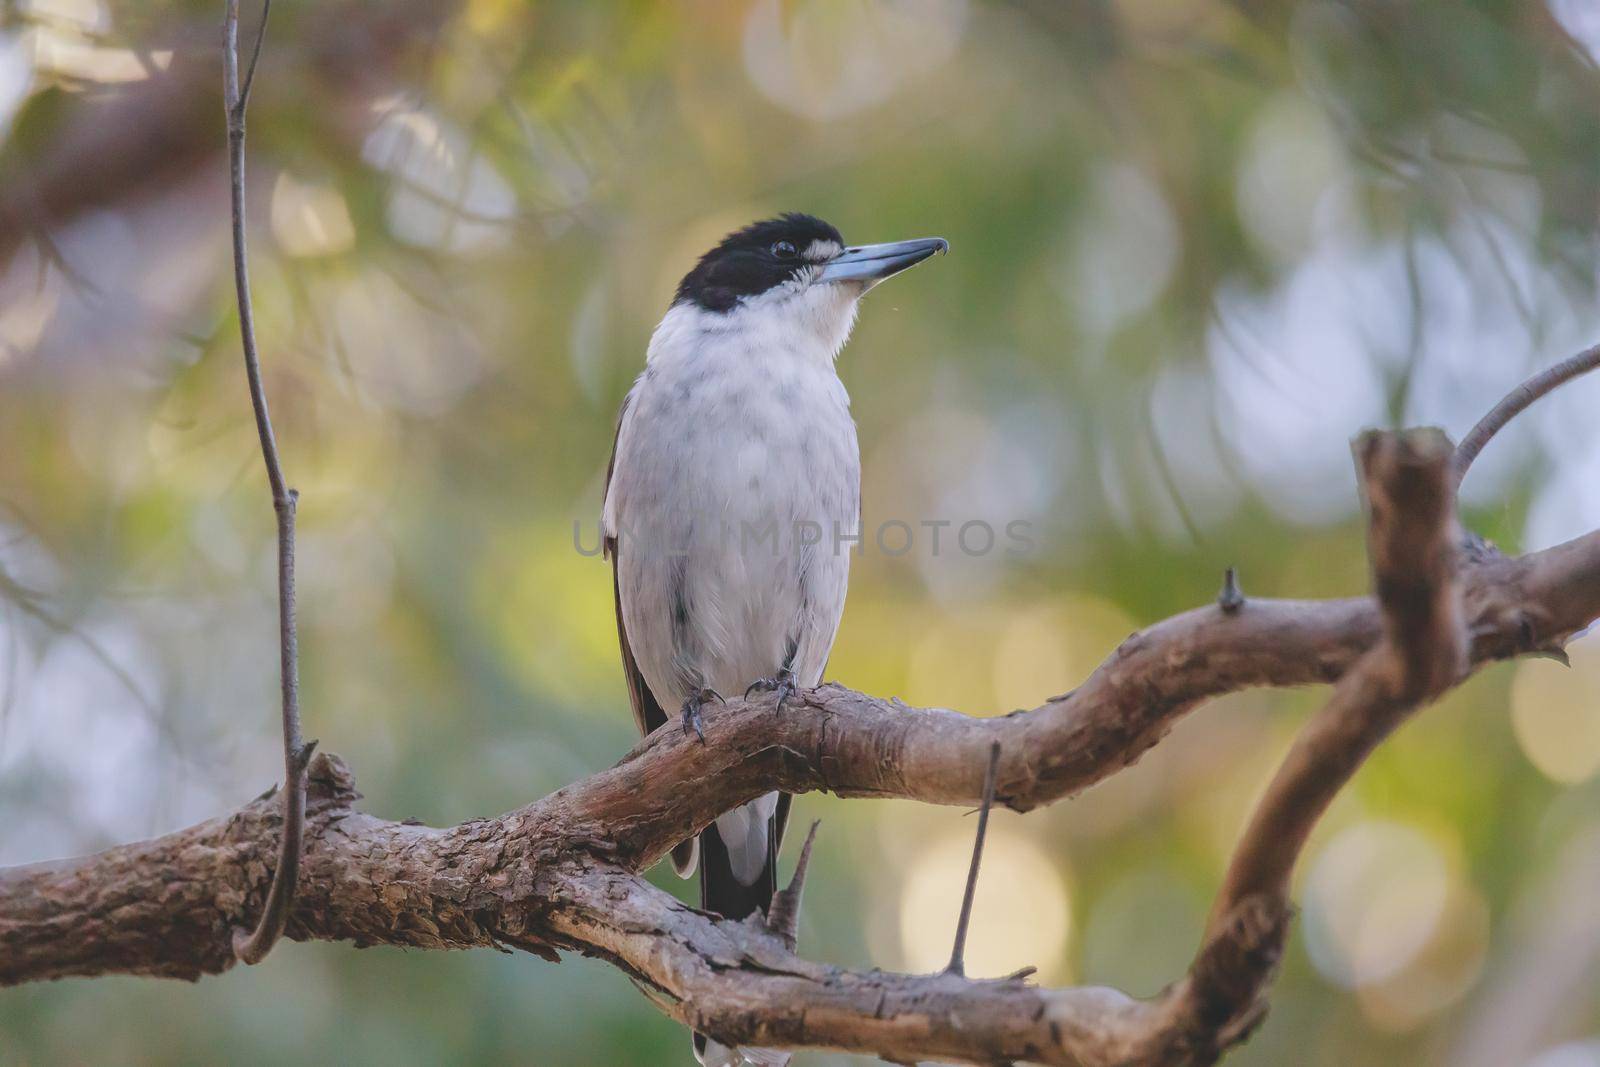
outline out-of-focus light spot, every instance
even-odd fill
[[[925,615],[926,621],[909,657],[906,699],[914,704],[925,704],[954,708],[970,714],[990,714],[1010,710],[997,705],[990,671],[985,669],[992,661],[995,636],[1002,621],[996,612],[969,612]]]
[[[507,223],[515,217],[516,201],[513,192],[494,167],[476,153],[465,134],[428,112],[388,100],[374,107],[384,118],[363,144],[362,158],[396,178],[387,211],[390,228],[397,238],[412,244],[463,253],[498,247],[508,239]]]
[[[763,96],[782,109],[813,120],[837,119],[881,103],[910,78],[927,73],[954,53],[966,25],[966,0],[889,0],[872,4],[857,0],[806,0],[785,6],[774,0],[761,0],[753,5],[745,25],[743,47],[746,73]]]
[[[966,605],[957,610],[927,616],[909,652],[905,696],[910,702],[957,708],[970,714],[1000,713],[1037,706],[1048,697],[1079,685],[1134,627],[1130,617],[1112,603],[1085,595],[1058,604],[1032,606],[999,604],[987,609]]]
[[[1452,889],[1451,872],[1445,855],[1430,837],[1413,827],[1381,820],[1355,824],[1336,835],[1319,853],[1309,870],[1305,891],[1306,941],[1313,963],[1324,976],[1341,985],[1354,988],[1384,981],[1409,966],[1430,943],[1439,927]]]
[[[1544,400],[1540,419],[1532,420],[1529,428],[1543,445],[1548,459],[1560,473],[1600,460],[1600,421],[1593,416],[1600,407],[1600,376],[1588,375],[1566,384]],[[1548,366],[1587,346],[1600,330],[1600,306],[1576,309],[1570,318],[1552,326],[1528,365],[1538,367]],[[1592,507],[1600,504],[1593,493],[1577,492]],[[1595,524],[1589,524],[1569,537],[1592,529]]]
[[[273,234],[281,248],[290,256],[318,256],[343,252],[354,245],[355,234],[345,199],[332,183],[302,182],[286,171],[280,173],[274,187],[270,211]]]
[[[159,665],[153,651],[133,628],[104,618],[77,620],[73,635],[52,642],[39,660],[8,719],[4,746],[0,748],[0,773],[15,774],[21,769],[67,785],[62,791],[70,806],[61,833],[42,840],[29,840],[27,833],[0,837],[0,864],[40,860],[149,834],[155,799],[165,787],[169,756],[164,757],[156,710],[151,703],[159,692]],[[38,827],[23,819],[23,831]]]
[[[164,50],[141,54],[128,49],[103,47],[79,38],[73,33],[40,26],[29,30],[35,68],[42,73],[101,84],[115,84],[142,81],[150,76],[150,68],[163,71],[171,63],[172,51]]]
[[[972,977],[1000,977],[1030,963],[1039,967],[1042,980],[1058,979],[1064,975],[1070,926],[1069,896],[1066,883],[1045,851],[1023,832],[992,820],[974,902],[966,953],[966,971]],[[909,971],[925,973],[940,970],[947,964],[971,856],[972,834],[971,828],[940,838],[910,866],[903,885],[900,903],[900,943],[902,962]]]
[[[1154,44],[1175,39],[1189,42],[1196,33],[1228,26],[1228,13],[1224,7],[1207,0],[1118,0],[1116,6],[1120,23],[1133,33],[1148,35]]]
[[[1489,910],[1481,895],[1463,884],[1453,884],[1434,935],[1414,958],[1388,978],[1359,987],[1357,995],[1364,1014],[1376,1025],[1391,1031],[1408,1031],[1425,1023],[1434,1015],[1460,1000],[1473,987],[1483,968],[1489,937]]]
[[[1095,335],[1107,335],[1123,322],[1149,307],[1167,286],[1175,267],[1180,247],[1179,229],[1167,200],[1155,182],[1142,169],[1125,163],[1097,167],[1072,248],[1070,268],[1062,282],[1066,294],[1075,306],[1080,321]]]
[[[1161,456],[1171,473],[1172,491],[1181,494],[1182,503],[1194,522],[1203,529],[1227,518],[1238,505],[1243,490],[1231,472],[1210,413],[1214,410],[1211,378],[1200,368],[1178,364],[1163,368],[1152,387],[1149,400],[1151,422]],[[1159,479],[1159,471],[1151,473]]]
[[[1052,694],[1064,692],[1081,683],[1135,627],[1131,618],[1116,605],[1093,596],[1075,596],[1062,603],[1012,610],[997,639],[993,663],[993,688],[1000,710],[1035,707]]]
[[[485,36],[493,33],[511,21],[512,16],[526,10],[525,5],[517,0],[469,0],[464,16],[467,27],[473,32]]]
[[[0,573],[17,588],[27,590],[36,595],[49,595],[62,583],[65,571],[40,541],[23,526],[0,521]],[[9,589],[6,595],[14,597],[18,594]]]
[[[100,0],[19,0],[18,11],[34,20],[50,22],[86,33],[103,33],[111,29],[111,19],[106,5]]]
[[[0,366],[32,351],[55,316],[60,302],[61,284],[59,275],[53,271],[45,275],[41,284],[36,277],[24,280],[14,263],[0,286],[4,299],[0,301]],[[34,255],[18,257],[22,260],[34,260]]]
[[[5,136],[16,113],[29,93],[33,78],[32,50],[28,36],[0,34],[0,139]]]
[[[1036,707],[1046,696],[1064,691],[1074,683],[1068,664],[1068,646],[1071,639],[1057,614],[1048,608],[1018,613],[999,636],[993,663],[993,685],[998,707],[1003,709]]]
[[[1267,103],[1257,117],[1240,165],[1236,189],[1236,202],[1242,224],[1256,244],[1281,265],[1297,261],[1310,250],[1317,205],[1328,189],[1343,177],[1341,149],[1321,110],[1301,95],[1283,94]]]
[[[1541,772],[1554,781],[1570,785],[1587,780],[1600,768],[1600,635],[1591,635],[1568,646],[1571,668],[1547,661],[1532,659],[1519,663],[1512,687],[1511,706],[1513,731],[1525,755]]]
[[[250,561],[249,554],[250,548],[243,537],[240,525],[216,497],[201,500],[191,511],[189,523],[189,543],[221,573],[231,577],[242,574]]]
[[[85,471],[91,471],[106,482],[106,491],[114,499],[125,500],[147,486],[154,472],[149,449],[148,430],[144,420],[124,406],[96,396],[93,402],[81,402],[65,408],[62,412],[66,441]]]
[[[616,620],[607,590],[611,579],[600,559],[582,556],[573,547],[571,526],[561,523],[505,532],[490,551],[483,553],[474,573],[474,598],[486,615],[499,621],[492,631],[500,642],[502,658],[528,686],[576,715],[588,714],[596,692],[619,691]],[[546,608],[553,603],[567,605],[557,620]],[[586,547],[593,542],[593,526],[584,532]]]
[[[1240,744],[1214,756],[1211,765],[1200,772],[1191,764],[1176,780],[1188,786],[1187,800],[1176,804],[1177,817],[1185,832],[1206,849],[1220,872],[1233,853],[1241,833],[1275,774],[1293,740],[1293,731],[1280,710],[1287,702],[1282,694],[1233,694],[1223,697],[1218,706],[1204,710],[1200,715],[1223,716],[1233,714],[1238,704],[1259,700],[1254,727],[1243,734]],[[1173,737],[1142,758],[1174,758]],[[1192,718],[1176,726],[1173,734],[1194,729]],[[1097,790],[1129,776],[1127,771],[1098,786]]]
[[[1588,533],[1600,524],[1600,456],[1600,419],[1593,418],[1600,409],[1600,373],[1567,384],[1542,400],[1538,418],[1523,423],[1520,432],[1540,444],[1551,473],[1534,492],[1522,544],[1523,549],[1538,549]],[[1589,345],[1600,330],[1600,311],[1580,308],[1559,323],[1550,323],[1550,333],[1527,364],[1517,368],[1519,378],[1534,366],[1547,366]],[[1464,489],[1472,486],[1482,464],[1492,464],[1509,451],[1519,478],[1525,468],[1526,451],[1510,450],[1497,438],[1475,463]],[[1501,434],[1518,434],[1517,422],[1513,422]]]
[[[1336,181],[1321,189],[1309,227],[1298,227],[1307,209],[1294,207],[1281,221],[1294,233],[1272,237],[1283,198],[1252,186],[1284,182],[1292,201],[1294,182],[1279,175],[1252,179],[1253,168],[1296,164],[1245,159],[1239,192],[1241,216],[1259,242],[1296,256],[1299,264],[1265,296],[1243,285],[1219,289],[1216,322],[1208,337],[1221,427],[1243,469],[1274,510],[1295,521],[1324,524],[1356,506],[1345,443],[1353,429],[1387,420],[1386,381],[1408,380],[1402,423],[1466,428],[1525,374],[1546,329],[1542,320],[1565,322],[1574,318],[1563,282],[1536,257],[1528,233],[1541,213],[1537,182],[1515,171],[1523,157],[1505,138],[1468,121],[1440,121],[1427,133],[1432,142],[1418,147],[1449,159],[1486,159],[1487,165],[1458,165],[1461,194],[1440,203],[1449,220],[1442,234],[1378,240],[1369,233],[1361,211],[1352,209],[1351,182]],[[1517,437],[1530,438],[1530,428],[1513,425],[1465,486],[1467,500],[1499,501],[1526,465]],[[1305,132],[1269,115],[1261,132],[1266,144]],[[1485,350],[1498,353],[1492,361],[1472,356]],[[1530,328],[1530,314],[1541,319],[1538,331]],[[1280,153],[1261,146],[1263,159]]]
[[[483,369],[481,346],[465,324],[421,305],[389,275],[377,269],[367,269],[341,286],[334,303],[337,334],[356,385],[367,397],[391,407],[422,414],[438,414],[450,406],[477,381]]]
[[[841,625],[841,631],[828,664],[828,677],[865,692],[906,694],[907,661],[910,651],[909,635],[905,633],[908,620],[914,617],[914,608],[906,604],[863,590],[848,601]]]
[[[1563,1044],[1543,1051],[1527,1061],[1524,1067],[1600,1067],[1600,1040],[1590,1040]],[[1600,26],[1597,26],[1597,43],[1600,43]],[[1600,54],[1600,47],[1595,50]]]
[[[1392,293],[1404,283],[1404,263],[1395,247],[1368,254],[1319,253],[1303,264],[1266,299],[1227,285],[1218,292],[1216,321],[1206,339],[1214,371],[1218,424],[1241,466],[1272,509],[1292,521],[1313,524],[1326,523],[1356,509],[1357,499],[1350,471],[1348,441],[1353,430],[1383,420],[1386,390],[1374,352],[1386,348],[1387,334],[1399,332],[1376,310],[1392,306]]]
[[[1529,509],[1524,542],[1526,548],[1543,548],[1577,537],[1600,526],[1600,493],[1593,491],[1600,482],[1600,438],[1577,448],[1570,442],[1552,448],[1548,453],[1555,469],[1553,475],[1540,486]],[[1574,387],[1589,383],[1579,382]]]
[[[900,556],[905,565],[914,566],[932,598],[943,604],[969,603],[991,594],[1014,561],[1061,552],[1058,539],[1064,525],[1052,505],[1074,452],[1072,437],[1062,432],[1062,411],[1048,402],[1015,404],[999,412],[976,409],[968,403],[935,403],[908,421],[869,459],[865,470],[867,511],[863,519],[872,542],[867,552],[875,564],[905,545],[906,536],[882,525],[896,521],[912,528],[912,547]],[[876,542],[879,530],[884,531],[884,549]]]
[[[1442,425],[1463,432],[1543,360],[1538,356],[1521,308],[1538,304],[1561,285],[1533,256],[1527,237],[1500,215],[1474,208],[1472,216],[1456,220],[1446,237],[1418,237],[1409,244],[1416,305],[1406,316],[1416,324],[1416,349],[1402,422],[1409,425]],[[1506,496],[1521,489],[1536,428],[1554,415],[1547,406],[1540,419],[1509,426],[1477,462],[1463,488],[1466,502],[1499,507]],[[1593,323],[1581,323],[1569,312],[1563,312],[1547,330],[1587,338]],[[1496,359],[1474,358],[1486,350],[1496,352]],[[1404,309],[1411,301],[1396,298],[1391,303]],[[1549,336],[1546,343],[1559,343],[1560,337]]]
[[[1566,32],[1587,51],[1591,60],[1600,64],[1600,8],[1590,0],[1547,0],[1547,7]]]
[[[1162,426],[1153,412],[1149,417],[1131,413],[1126,418],[1109,417],[1102,427],[1100,441],[1095,450],[1095,463],[1108,514],[1118,528],[1138,538],[1153,529],[1166,543],[1187,549],[1195,544],[1208,520],[1224,517],[1217,502],[1236,501],[1242,493],[1229,474],[1230,463],[1221,460],[1211,426],[1209,393],[1202,385],[1186,394],[1182,412],[1173,412],[1172,425]],[[1181,462],[1189,469],[1201,467],[1206,471],[1192,483],[1177,476],[1179,457],[1175,450],[1189,444],[1196,446]],[[1206,483],[1222,488],[1221,494],[1208,493]],[[1206,465],[1208,451],[1215,465]]]

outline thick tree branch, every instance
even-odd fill
[[[607,958],[636,979],[669,1014],[729,1042],[845,1046],[907,1059],[1028,1060],[1067,1064],[1126,1063],[1156,1053],[1199,1063],[1247,1031],[1281,944],[1286,912],[1246,893],[1240,906],[1222,911],[1191,974],[1156,1001],[1140,1002],[1106,989],[1040,990],[1023,983],[849,972],[799,960],[775,934],[691,910],[637,877],[680,836],[767,789],[816,790],[971,804],[980,797],[990,744],[1000,742],[999,796],[1021,810],[1076,792],[1132,762],[1185,711],[1210,695],[1251,686],[1322,682],[1360,663],[1333,701],[1357,706],[1387,617],[1373,601],[1291,602],[1254,599],[1233,615],[1209,606],[1136,633],[1078,690],[1031,712],[985,720],[875,699],[834,685],[807,692],[776,717],[768,702],[734,701],[708,721],[706,746],[660,730],[617,765],[508,815],[443,829],[392,823],[355,811],[353,782],[336,756],[313,760],[302,886],[287,928],[291,937],[437,948],[508,945],[548,955],[559,946]],[[190,978],[226,970],[234,960],[227,935],[265,896],[281,812],[267,796],[233,814],[163,838],[71,861],[0,871],[0,984],[113,972]],[[1487,661],[1554,644],[1600,615],[1599,532],[1522,559],[1464,553],[1458,583],[1472,641],[1462,673]]]
[[[230,934],[259,901],[278,896],[286,859],[269,868],[269,841],[302,812],[307,818],[301,893],[283,906],[290,937],[438,948],[512,945],[555,960],[560,947],[609,960],[671,1016],[728,1044],[831,1047],[876,1052],[890,1060],[1032,1061],[1080,1066],[1208,1064],[1257,1025],[1287,932],[1289,875],[1317,819],[1367,756],[1409,714],[1491,660],[1554,650],[1600,615],[1600,531],[1515,561],[1459,534],[1453,501],[1463,455],[1436,431],[1366,435],[1356,449],[1367,507],[1375,599],[1317,602],[1223,599],[1132,635],[1081,687],[1034,710],[989,720],[877,699],[832,684],[802,694],[779,716],[763,702],[732,701],[710,720],[705,744],[657,730],[618,764],[517,811],[440,830],[356,813],[353,780],[337,756],[311,763],[309,807],[276,806],[270,792],[229,817],[80,859],[0,870],[0,984],[121,972],[187,978],[224,971],[241,957]],[[1184,713],[1209,697],[1252,687],[1336,681],[1330,702],[1301,732],[1239,841],[1191,969],[1157,998],[1139,1002],[1108,988],[1037,990],[1022,979],[969,981],[953,966],[932,977],[854,972],[805,961],[792,953],[802,872],[780,898],[778,928],[705,914],[648,885],[638,872],[722,813],[774,789],[969,804],[979,795],[1022,811],[1076,792],[1131,764]],[[229,99],[237,102],[237,70],[229,64]],[[238,281],[248,304],[241,243]],[[262,440],[274,471],[268,423]]]
[[[1187,612],[1132,635],[1076,690],[1028,712],[982,719],[939,708],[917,709],[829,684],[791,698],[782,716],[772,715],[771,700],[731,701],[706,720],[707,745],[690,744],[674,731],[657,731],[620,764],[556,793],[592,831],[616,844],[618,860],[639,870],[726,809],[772,789],[905,798],[940,804],[977,805],[991,742],[1001,743],[996,799],[1020,812],[1075,794],[1130,765],[1199,702],[1247,688],[1334,682],[1381,639],[1384,624],[1376,602],[1369,598],[1316,602],[1255,598],[1231,614],[1214,605]],[[1476,548],[1460,579],[1473,665],[1555,647],[1600,615],[1600,536],[1600,532],[1518,560]]]
[[[1339,680],[1327,705],[1300,733],[1266,791],[1236,847],[1208,922],[1205,947],[1173,999],[1185,1006],[1195,1036],[1217,1035],[1217,1051],[1243,1036],[1265,1010],[1261,998],[1271,978],[1288,929],[1290,876],[1316,822],[1372,751],[1415,709],[1460,681],[1467,669],[1467,646],[1456,570],[1461,543],[1455,515],[1453,449],[1442,433],[1417,430],[1407,435],[1369,434],[1357,441],[1356,452],[1369,514],[1369,544],[1374,586],[1384,623],[1384,637]]]
[[[1439,434],[1399,437],[1372,434],[1357,446],[1367,490],[1374,585],[1384,618],[1385,639],[1367,653],[1341,678],[1330,701],[1297,739],[1261,801],[1234,854],[1213,915],[1213,925],[1253,897],[1267,897],[1287,907],[1288,878],[1298,854],[1323,811],[1376,745],[1422,702],[1456,683],[1465,671],[1466,655],[1455,563],[1458,550],[1448,442]]]

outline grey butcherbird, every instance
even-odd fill
[[[794,690],[819,684],[847,596],[850,542],[860,521],[860,461],[855,428],[834,361],[851,333],[860,296],[879,282],[949,247],[942,238],[848,247],[834,227],[809,215],[789,214],[731,233],[688,272],[649,344],[645,367],[623,404],[607,484],[601,529],[611,562],[624,669],[636,720],[644,733],[666,724],[672,710],[703,740],[702,706],[719,695],[775,689],[779,711]],[[774,792],[728,813],[673,850],[674,867],[687,878],[700,861],[702,907],[735,920],[767,909],[776,885],[777,857],[791,797]],[[696,1033],[695,1051],[702,1064],[783,1063],[788,1056],[757,1049],[731,1050]]]

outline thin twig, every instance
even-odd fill
[[[765,921],[766,928],[781,937],[791,952],[796,950],[802,896],[815,837],[821,821],[814,819],[800,851],[789,886],[774,892]]]
[[[1564,384],[1587,372],[1600,367],[1600,345],[1595,345],[1533,375],[1514,389],[1477,423],[1456,448],[1454,460],[1455,479],[1458,486],[1467,471],[1489,440],[1511,420],[1539,399]]]
[[[1419,704],[1458,679],[1465,654],[1455,578],[1454,494],[1449,482],[1450,448],[1442,435],[1415,431],[1406,435],[1374,434],[1358,445],[1358,460],[1370,516],[1369,544],[1376,592],[1384,616],[1386,638],[1344,674],[1324,710],[1301,732],[1259,804],[1236,849],[1214,914],[1219,918],[1254,894],[1287,895],[1290,871],[1317,818],[1374,747]]]
[[[261,20],[249,63],[242,85],[239,89],[235,103],[230,105],[230,110],[236,105],[242,123],[245,108],[249,98],[258,63],[261,55],[265,32],[270,12],[271,0],[263,0]],[[236,15],[236,8],[230,2],[230,7]],[[231,43],[236,38],[230,38]]]
[[[233,948],[236,958],[247,964],[257,963],[269,953],[285,929],[297,886],[305,821],[306,768],[315,742],[303,743],[299,717],[295,593],[295,521],[298,493],[285,483],[260,372],[247,265],[245,186],[245,115],[256,66],[261,53],[270,1],[264,2],[261,23],[243,84],[238,77],[238,0],[226,0],[224,26],[224,80],[231,187],[231,214],[234,269],[244,361],[258,434],[277,520],[281,689],[285,774],[282,829],[278,860],[262,914],[254,931],[234,930]]]
[[[991,746],[973,851],[968,873],[951,958],[945,972],[964,976],[964,954],[990,811],[993,805],[1001,746],[999,741],[994,741]]]
[[[1224,614],[1230,615],[1235,614],[1247,603],[1239,582],[1236,568],[1231,566],[1225,569],[1223,584],[1217,599],[1218,606]]]

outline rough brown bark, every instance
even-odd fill
[[[1453,448],[1438,431],[1418,431],[1403,435],[1368,434],[1357,441],[1356,452],[1368,513],[1373,584],[1383,621],[1383,638],[1339,679],[1327,704],[1301,731],[1266,790],[1236,846],[1215,901],[1199,958],[1172,997],[1187,1005],[1192,1024],[1185,1039],[1214,1037],[1214,1054],[1240,1038],[1265,1013],[1263,995],[1275,971],[1291,915],[1289,888],[1294,866],[1317,821],[1370,754],[1416,709],[1461,681],[1469,664],[1457,570],[1462,547],[1455,511]]]
[[[1075,794],[1130,765],[1200,701],[1246,688],[1336,682],[1384,633],[1378,604],[1370,598],[1318,602],[1254,599],[1231,613],[1212,605],[1176,616],[1131,636],[1077,689],[1029,712],[980,719],[940,708],[919,709],[828,684],[792,699],[781,716],[773,716],[770,701],[733,702],[706,721],[707,745],[691,744],[676,731],[657,731],[620,763],[554,795],[617,847],[617,860],[638,870],[730,805],[745,802],[770,789],[905,798],[940,804],[975,805],[981,797],[990,744],[1001,742],[996,799],[1020,812]],[[1600,531],[1544,552],[1513,560],[1481,547],[1468,549],[1460,586],[1473,665],[1555,647],[1600,614]]]
[[[1437,522],[1439,497],[1389,480],[1417,474],[1404,463],[1373,483],[1396,510],[1374,507],[1374,566],[1379,598],[1324,602],[1252,600],[1230,611],[1203,607],[1134,634],[1078,689],[1032,711],[989,720],[884,701],[831,684],[803,694],[777,716],[768,701],[733,702],[708,719],[705,746],[667,729],[650,736],[618,764],[513,813],[442,829],[391,822],[354,810],[354,782],[338,757],[319,756],[312,766],[300,894],[289,924],[290,937],[434,948],[510,946],[550,956],[562,948],[602,957],[628,972],[666,1013],[728,1042],[849,1048],[891,1057],[1080,1064],[1209,1062],[1257,1022],[1288,919],[1282,885],[1304,833],[1272,829],[1308,789],[1330,796],[1403,713],[1489,660],[1555,647],[1600,614],[1600,531],[1519,560],[1467,545]],[[1244,841],[1195,967],[1158,999],[1139,1002],[1111,989],[1042,990],[1023,982],[852,972],[798,959],[777,935],[694,911],[637,876],[673,844],[728,809],[772,788],[971,804],[981,795],[991,744],[999,741],[998,797],[1022,811],[1076,792],[1132,763],[1185,712],[1207,697],[1252,686],[1306,684],[1343,678],[1332,700],[1285,763],[1283,796],[1270,792]],[[0,984],[107,972],[194,978],[230,967],[229,929],[259,909],[269,881],[281,808],[269,794],[231,815],[168,836],[79,859],[0,871]],[[1471,633],[1464,659],[1450,659],[1448,634]],[[1296,844],[1252,858],[1252,849],[1282,837]],[[1296,816],[1308,830],[1321,801]]]

